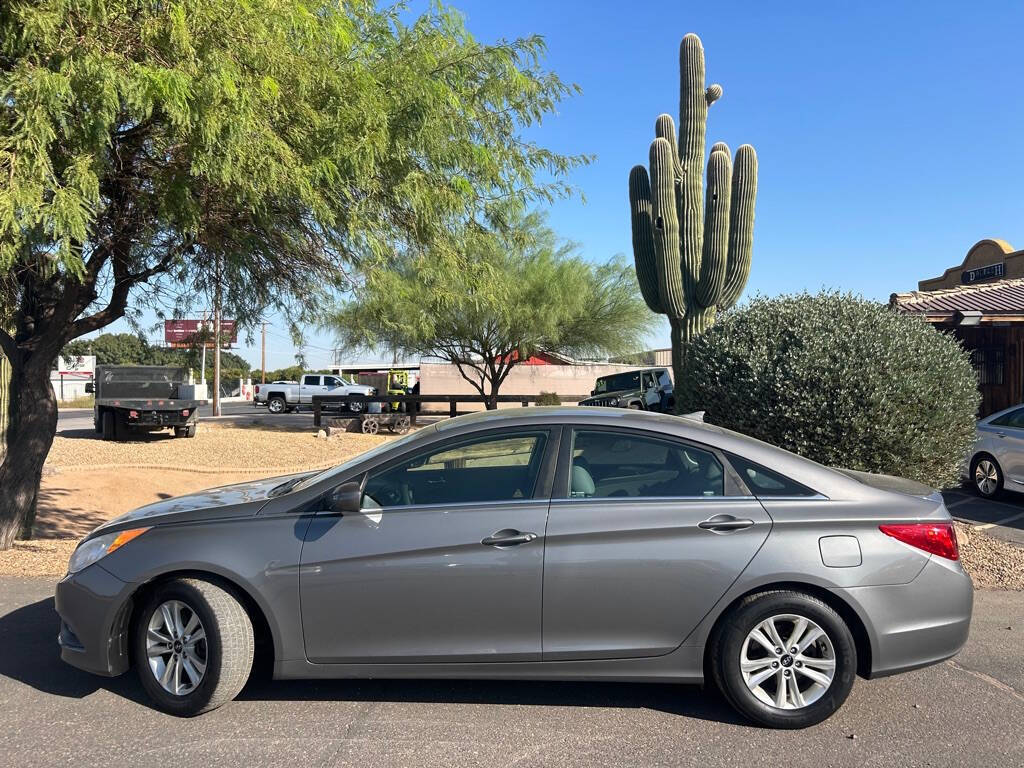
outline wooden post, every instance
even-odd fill
[[[314,397],[313,400],[314,422],[314,427],[321,427],[321,404],[318,398]]]

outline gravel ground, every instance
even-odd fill
[[[197,468],[215,471],[238,468],[263,470],[322,467],[337,463],[375,446],[390,437],[348,433],[329,439],[319,439],[312,433],[268,429],[240,428],[201,423],[195,439],[175,439],[171,434],[157,433],[127,442],[100,441],[90,434],[80,437],[56,437],[46,462],[47,466],[59,468],[89,466],[152,466]]]
[[[970,526],[957,522],[955,526],[963,565],[971,576],[976,588],[1024,590],[1024,549],[1011,543],[995,538]]]

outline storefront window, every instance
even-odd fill
[[[1004,381],[1004,347],[985,347],[972,350],[971,355],[971,361],[980,385],[1002,385]]]

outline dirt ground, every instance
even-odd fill
[[[104,442],[89,436],[56,437],[44,469],[32,541],[18,541],[12,550],[0,553],[0,575],[51,576],[58,578],[64,574],[69,556],[80,539],[99,524],[142,505],[212,487],[281,474],[336,465],[393,437],[349,433],[322,440],[313,434],[271,429],[240,428],[203,424],[194,439],[173,439],[170,435],[158,434],[124,443]]]

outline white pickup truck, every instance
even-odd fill
[[[316,395],[347,395],[352,394],[373,395],[377,393],[373,387],[357,384],[335,375],[305,374],[301,378],[299,383],[262,383],[254,386],[254,405],[258,407],[266,405],[270,413],[277,414],[312,407],[312,398]],[[352,402],[348,407],[352,412],[360,412],[364,407],[363,403]]]

